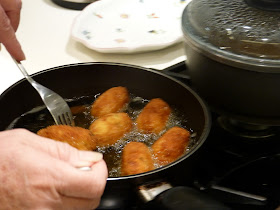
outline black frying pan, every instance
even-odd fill
[[[115,86],[122,86],[127,87],[130,92],[146,99],[161,98],[171,105],[179,109],[184,115],[186,119],[185,126],[193,129],[197,135],[197,142],[191,151],[176,161],[166,166],[146,173],[123,177],[108,178],[107,186],[104,195],[104,200],[115,195],[126,203],[126,198],[130,197],[132,191],[138,186],[148,182],[159,180],[163,178],[169,177],[171,182],[175,183],[179,180],[185,180],[185,184],[192,182],[193,170],[195,162],[197,150],[202,146],[208,135],[210,128],[210,116],[207,107],[197,94],[191,88],[172,78],[156,71],[136,66],[122,64],[108,63],[82,63],[70,65],[62,66],[46,70],[32,75],[36,81],[58,93],[63,97],[69,99],[79,96],[95,95]],[[35,107],[43,104],[41,99],[33,87],[24,79],[9,87],[0,97],[0,130],[5,130],[10,123],[16,118]]]

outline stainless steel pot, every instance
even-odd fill
[[[279,95],[280,83],[280,32],[279,28],[280,16],[280,12],[275,10],[280,7],[278,1],[254,0],[250,1],[240,0],[234,0],[230,1],[218,0],[209,1],[205,0],[193,0],[185,9],[182,16],[182,28],[184,35],[185,50],[187,58],[187,64],[193,87],[202,97],[206,101],[213,111],[226,116],[234,120],[254,125],[263,125],[267,126],[276,125],[280,125],[280,99]],[[263,2],[267,3],[265,8],[260,8]],[[261,4],[253,6],[256,2]],[[267,10],[273,7],[273,11]]]

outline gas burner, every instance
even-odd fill
[[[225,116],[221,116],[217,119],[220,126],[227,131],[236,136],[245,138],[246,139],[259,139],[257,140],[263,139],[277,135],[275,130],[274,127],[263,125],[253,124],[239,121],[229,117]]]
[[[257,207],[262,207],[262,209],[276,209],[280,204],[280,198],[279,200],[280,190],[279,192],[280,182],[279,177],[280,173],[278,169],[280,166],[280,154],[274,154],[268,156],[260,157],[240,166],[234,169],[228,173],[220,180],[219,184],[228,189],[235,189],[239,192],[244,192],[258,194],[258,196],[254,196],[252,200],[256,202],[252,203],[255,204],[254,209],[258,209]],[[249,204],[247,199],[244,204]]]

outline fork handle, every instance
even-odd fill
[[[42,91],[40,90],[43,88],[47,88],[45,87],[44,87],[38,83],[34,80],[32,78],[27,72],[25,68],[24,67],[21,62],[19,62],[13,58],[14,61],[24,76],[27,80],[37,91],[40,95],[44,102],[44,98],[43,98],[45,95],[46,94]]]
[[[25,69],[21,62],[18,61],[13,58],[13,59],[15,63],[18,67],[24,76],[28,81],[29,82],[32,84],[35,82],[30,76]]]

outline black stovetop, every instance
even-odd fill
[[[206,141],[203,146],[202,156],[198,165],[198,172],[194,182],[193,187],[205,192],[228,206],[232,209],[240,210],[254,209],[259,210],[276,209],[280,204],[280,155],[279,151],[280,147],[280,129],[276,127],[265,129],[262,131],[248,134],[242,130],[230,132],[224,129],[223,126],[226,118],[217,114],[212,112],[212,124],[210,133]],[[165,73],[183,82],[191,87],[190,80],[187,74],[187,70],[184,61],[171,67],[163,71]],[[227,193],[223,191],[212,189],[218,187],[220,189],[226,189],[227,192],[233,190],[234,193]]]
[[[234,209],[275,209],[280,203],[280,182],[279,180],[280,174],[279,170],[280,166],[280,155],[278,151],[280,147],[280,137],[277,131],[273,136],[265,138],[246,138],[235,135],[221,128],[218,120],[219,118],[215,116],[212,123],[212,128],[210,134],[205,143],[202,155],[203,156],[200,160],[198,173],[194,185],[201,189],[205,186],[206,190],[204,190],[214,196]],[[246,198],[242,196],[240,197],[229,194],[213,192],[211,185],[216,185],[239,191],[242,193],[248,193],[254,197],[260,196],[266,199],[262,201]]]

